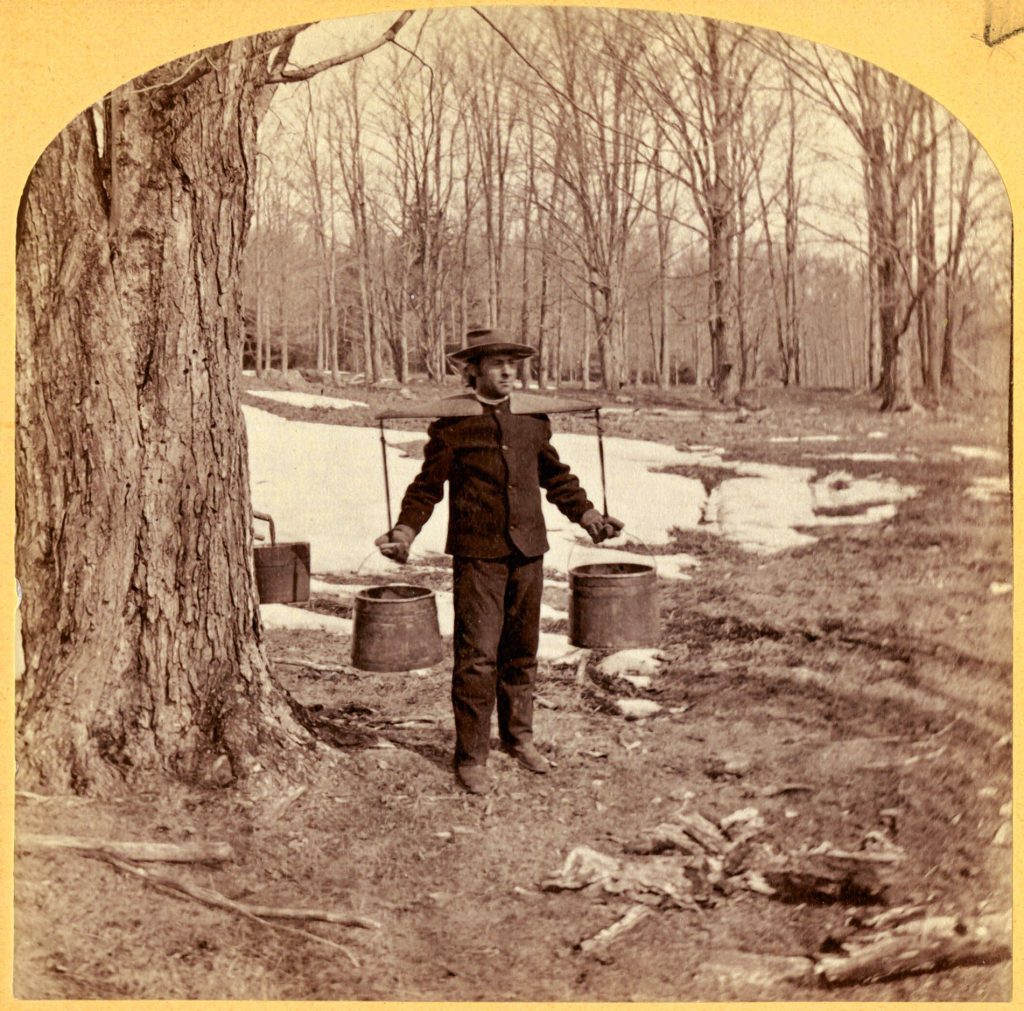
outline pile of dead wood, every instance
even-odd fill
[[[895,868],[905,859],[905,852],[881,831],[868,832],[857,849],[840,849],[828,843],[781,852],[762,839],[765,823],[757,808],[744,808],[715,821],[685,807],[638,838],[623,843],[624,855],[618,858],[583,845],[571,850],[559,871],[540,883],[547,892],[573,890],[604,901],[610,898],[631,903],[615,921],[577,946],[582,952],[603,958],[612,944],[646,920],[658,908],[698,908],[709,903],[713,892],[727,896],[742,888],[785,902],[843,903],[854,906],[884,905]],[[963,964],[999,962],[1010,956],[1010,912],[971,916],[937,915],[924,906],[904,906],[868,916],[852,913],[845,929],[826,938],[819,953],[790,957],[766,956],[767,969],[754,973],[758,979],[838,986],[876,981]],[[747,963],[759,956],[743,954]]]

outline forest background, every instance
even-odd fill
[[[997,173],[976,140],[952,116],[905,82],[855,58],[754,29],[643,11],[552,8],[530,10],[437,10],[380,57],[278,92],[260,135],[260,161],[244,286],[248,367],[313,368],[332,378],[408,381],[413,372],[442,379],[445,356],[472,323],[503,325],[539,348],[533,377],[539,385],[710,384],[725,398],[761,384],[881,390],[884,408],[905,409],[918,398],[936,407],[958,376],[969,385],[995,386],[1006,373],[1009,319],[1009,207]],[[302,36],[295,56],[308,66],[338,48],[337,27],[323,26]],[[344,26],[350,38],[371,40],[387,27],[384,14]]]

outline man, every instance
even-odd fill
[[[533,695],[543,582],[543,555],[548,547],[539,489],[568,517],[585,528],[595,544],[619,534],[624,524],[597,511],[576,479],[551,445],[551,426],[546,414],[515,413],[509,405],[519,363],[536,352],[492,327],[469,330],[466,347],[448,356],[452,364],[463,369],[477,403],[458,404],[460,417],[442,417],[429,426],[423,466],[405,494],[396,526],[375,541],[383,554],[400,562],[407,561],[410,546],[449,486],[450,515],[446,549],[453,557],[453,586],[455,615],[452,696],[456,736],[455,771],[460,784],[471,793],[484,794],[490,789],[486,766],[489,751],[491,716],[496,700],[501,746],[531,772],[545,774],[549,764],[533,743]]]

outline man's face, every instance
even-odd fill
[[[476,378],[475,390],[482,397],[495,400],[507,397],[513,388],[517,370],[518,360],[515,356],[507,354],[484,355],[469,367]]]

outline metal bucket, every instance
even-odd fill
[[[254,560],[258,594],[260,603],[302,603],[310,601],[310,546],[308,542],[277,543],[274,521],[268,514],[253,511],[253,517],[268,522],[271,542],[270,546],[258,546],[254,548]]]
[[[622,648],[657,646],[660,641],[660,623],[655,569],[651,565],[617,562],[582,565],[570,570],[569,637],[572,645],[590,648]]]
[[[432,666],[443,659],[444,652],[438,624],[436,598],[433,591],[425,587],[403,584],[367,587],[356,594],[351,658],[353,666],[359,669],[378,672],[405,671]]]

